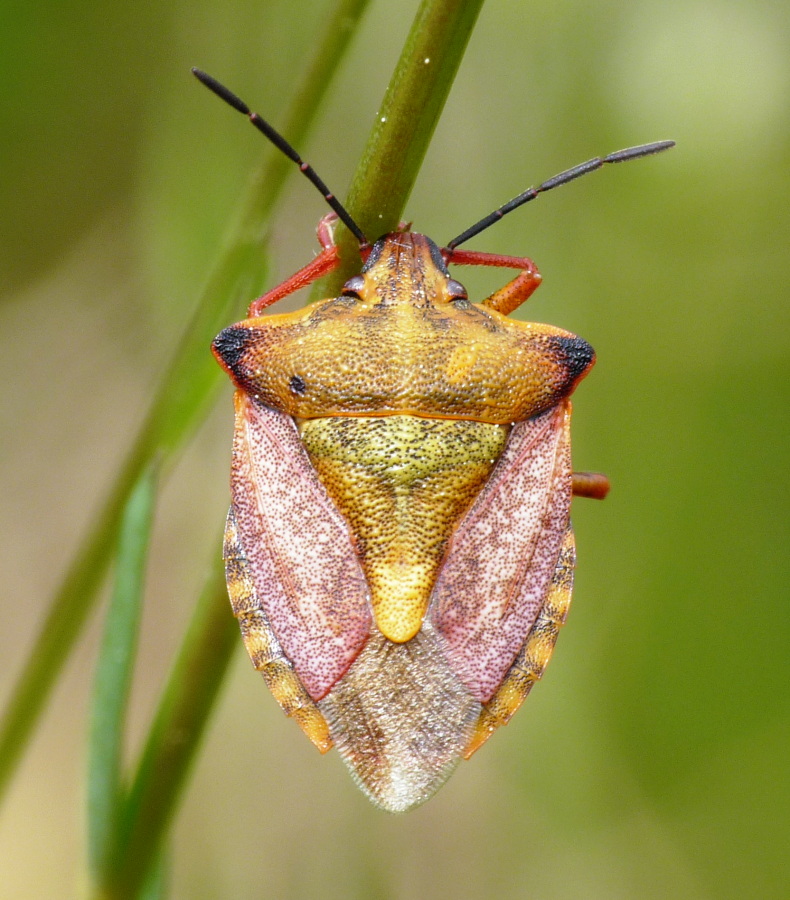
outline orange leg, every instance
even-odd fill
[[[523,270],[517,277],[496,291],[483,301],[482,305],[495,310],[505,315],[511,313],[527,300],[540,284],[542,276],[537,271]]]
[[[574,472],[572,478],[572,487],[573,495],[583,497],[603,500],[607,495],[611,487],[610,481],[605,475],[598,473],[578,472]]]
[[[459,265],[479,265],[512,268],[523,270],[514,279],[484,300],[483,305],[506,315],[513,311],[526,301],[541,283],[541,276],[533,261],[525,257],[515,257],[481,252],[454,250],[450,251],[444,250],[446,262]]]

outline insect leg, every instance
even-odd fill
[[[321,253],[305,266],[285,281],[251,303],[248,312],[248,317],[252,318],[258,316],[267,307],[300,289],[309,285],[313,282],[335,269],[339,263],[337,246],[331,245],[324,248]]]
[[[536,271],[524,270],[514,279],[482,301],[482,305],[507,315],[515,310],[528,299],[541,283],[541,275]]]
[[[505,315],[513,311],[526,301],[541,283],[541,276],[534,262],[527,257],[515,257],[482,252],[454,250],[444,252],[448,263],[460,265],[478,265],[521,269],[519,275],[485,299],[483,305]]]
[[[607,477],[600,473],[578,472],[574,472],[572,478],[572,487],[573,495],[576,496],[602,500],[607,496],[612,485]]]

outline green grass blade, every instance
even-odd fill
[[[88,796],[88,843],[93,878],[98,882],[109,857],[121,795],[121,772],[124,726],[143,602],[145,570],[156,496],[158,466],[154,465],[144,471],[129,498],[121,524],[113,592],[108,609],[96,670],[89,737]]]
[[[185,781],[235,647],[239,646],[239,630],[228,603],[223,569],[219,560],[202,593],[188,631],[164,691],[122,814],[115,846],[117,850],[102,896],[118,900],[136,897],[158,855]]]
[[[156,455],[164,460],[181,446],[203,416],[221,382],[221,373],[206,348],[220,329],[239,316],[250,299],[263,290],[266,267],[264,250],[266,225],[292,166],[272,149],[269,163],[253,181],[246,206],[206,287],[172,361],[157,390],[149,414],[104,503],[96,515],[60,587],[11,696],[0,725],[0,800],[8,785],[59,674],[93,606],[117,540],[120,519],[128,497],[141,472]],[[369,0],[340,0],[316,44],[317,52],[285,120],[285,128],[293,142],[301,144]]]
[[[346,205],[351,215],[371,241],[396,228],[415,182],[435,128],[443,109],[481,7],[484,0],[423,0],[408,36],[351,186]],[[342,263],[338,270],[327,276],[316,291],[323,296],[336,296],[345,281],[359,269],[358,243],[345,227],[338,226],[337,237]]]
[[[138,900],[165,900],[169,893],[169,855],[165,847],[154,859],[147,877],[140,889]]]

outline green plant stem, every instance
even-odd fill
[[[481,7],[484,0],[423,0],[414,21],[350,188],[346,205],[352,217],[371,241],[396,228],[416,179],[435,128],[443,109]],[[322,280],[317,291],[322,296],[333,296],[339,293],[343,283],[359,270],[358,242],[345,227],[339,225],[336,232],[342,266]]]
[[[145,470],[131,494],[122,519],[112,597],[108,608],[95,676],[89,740],[88,793],[88,843],[92,873],[95,881],[100,881],[111,851],[111,842],[117,830],[116,820],[121,796],[121,767],[125,719],[142,609],[145,569],[156,496],[158,467],[155,462]]]
[[[201,595],[188,631],[166,685],[137,770],[121,814],[118,834],[114,843],[117,850],[100,897],[119,900],[136,897],[159,853],[167,830],[231,658],[233,649],[239,645],[239,630],[228,603],[223,569],[218,561]]]
[[[60,672],[71,651],[95,602],[117,540],[120,519],[129,494],[144,469],[157,454],[166,463],[198,424],[221,384],[221,373],[206,348],[220,329],[239,316],[248,302],[263,290],[266,269],[265,238],[269,217],[292,167],[273,150],[268,150],[270,162],[254,180],[245,209],[227,241],[218,264],[203,293],[175,355],[159,385],[149,413],[102,507],[97,513],[57,593],[10,698],[0,725],[0,801],[7,787]],[[316,43],[316,54],[284,122],[293,142],[301,144],[369,0],[340,0]]]

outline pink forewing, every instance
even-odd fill
[[[305,453],[292,418],[260,404],[240,391],[236,396],[236,423],[231,480],[232,500],[241,544],[248,560],[256,592],[277,639],[309,694],[317,701],[325,695],[353,662],[370,632],[371,618],[367,584],[355,553],[349,529],[320,484]]]
[[[431,617],[444,641],[444,652],[456,673],[480,702],[487,702],[496,691],[523,644],[543,604],[568,523],[571,494],[571,474],[569,432],[570,402],[566,401],[535,418],[514,425],[506,447],[490,479],[453,536],[431,599]]]

